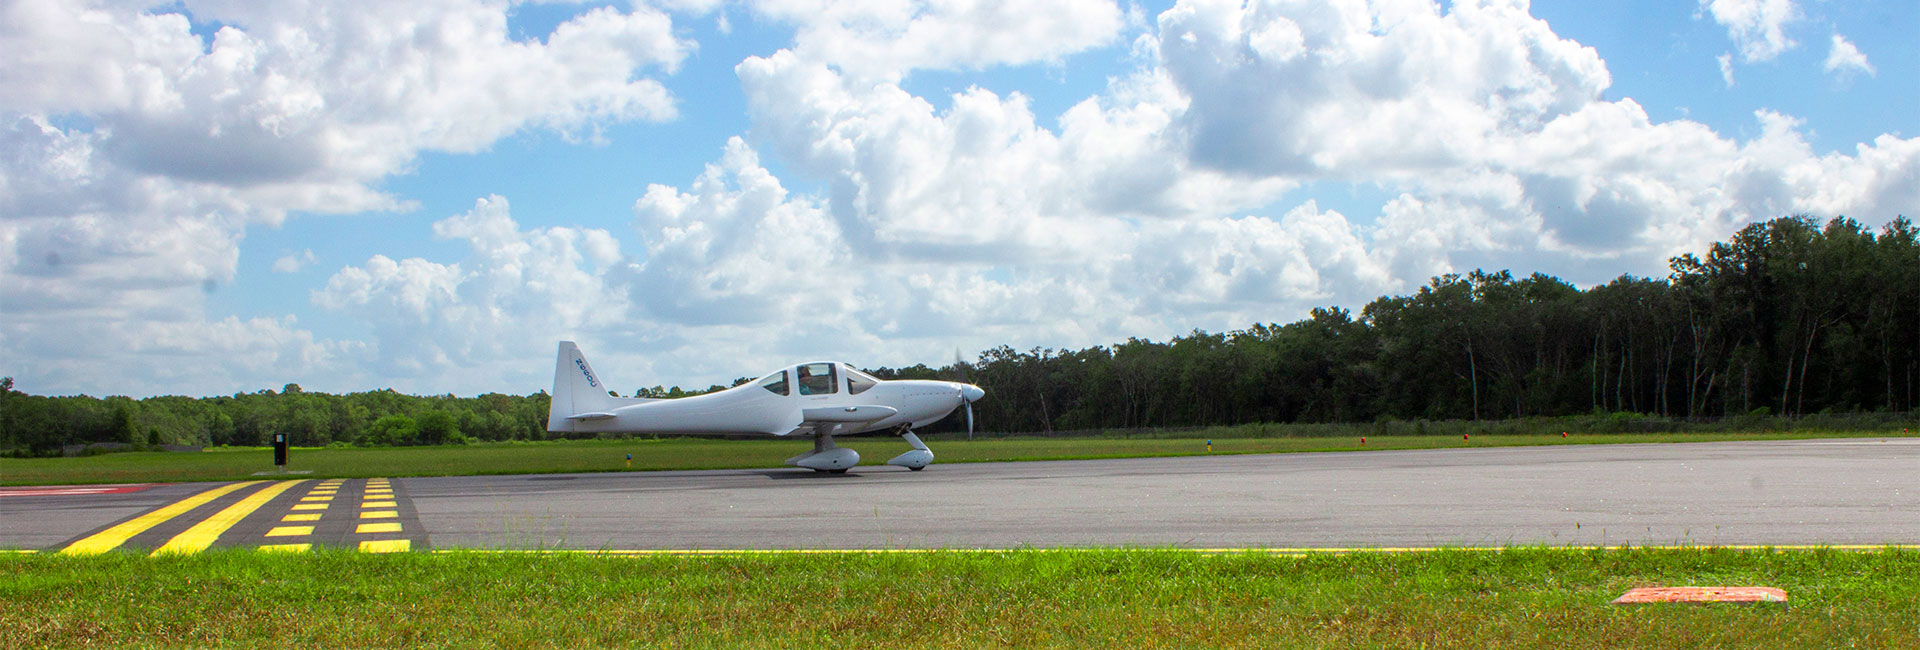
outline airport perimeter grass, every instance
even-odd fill
[[[735,440],[669,438],[651,439],[558,441],[531,443],[492,443],[433,447],[293,449],[288,469],[311,472],[310,478],[442,476],[783,467],[783,459],[811,448],[808,440]],[[1224,428],[1209,452],[1206,438],[1110,437],[928,439],[937,456],[934,468],[947,463],[1331,451],[1455,448],[1572,444],[1655,443],[1795,439],[1831,437],[1896,437],[1900,434],[1881,431],[1816,432],[1575,434],[1565,438],[1555,435],[1479,435],[1465,441],[1456,436],[1369,436],[1363,446],[1358,437],[1232,437],[1239,431]],[[0,485],[41,485],[240,480],[273,468],[270,448],[230,448],[191,453],[133,452],[69,458],[0,458]],[[861,452],[863,463],[874,466],[910,448],[897,437],[840,437],[841,444]]]
[[[1697,648],[1920,648],[1920,553],[1901,551],[1580,550],[1528,549],[1329,555],[1207,554],[1173,550],[1110,550],[616,557],[580,555],[269,553],[236,550],[158,559],[116,553],[92,558],[0,555],[0,648],[112,647],[852,647]],[[1633,586],[1760,585],[1786,589],[1791,606],[1688,605],[1614,606],[1609,601]]]

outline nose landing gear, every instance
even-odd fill
[[[919,471],[923,469],[933,461],[934,456],[930,449],[910,430],[902,428],[899,435],[914,448],[892,459],[886,464],[904,467],[912,471]]]

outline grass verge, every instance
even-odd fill
[[[491,443],[434,447],[293,449],[288,469],[310,471],[312,478],[444,476],[780,467],[785,458],[810,448],[807,440],[734,440],[669,438],[651,439],[559,441],[532,443]],[[1213,438],[1210,452],[1205,438],[1021,438],[929,440],[939,463],[1049,460],[1302,452],[1494,447],[1572,444],[1655,443],[1859,437],[1893,437],[1883,432],[1673,433],[1655,434],[1483,435],[1464,440],[1458,437],[1422,436],[1368,437],[1363,446],[1358,437]],[[270,448],[230,448],[193,453],[137,452],[66,458],[0,458],[0,485],[45,485],[239,480],[273,468]],[[842,444],[861,452],[865,463],[879,463],[910,448],[898,438],[885,437],[840,438]]]
[[[272,553],[228,551],[156,560],[117,553],[93,558],[0,555],[0,647],[516,647],[643,646],[694,647],[1452,647],[1497,648],[1705,647],[1728,648],[1920,648],[1920,553],[1908,551],[1599,550],[1524,548],[1493,552],[1365,553],[1292,557],[1261,554],[1210,555],[1176,550],[999,551],[883,554],[604,557],[575,555]],[[1718,605],[1617,607],[1607,602],[1631,587],[1650,585],[1765,585],[1787,590],[1790,608]]]

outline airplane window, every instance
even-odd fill
[[[759,385],[770,392],[780,395],[785,396],[789,394],[789,390],[786,372],[782,370],[767,377],[760,381]]]
[[[800,365],[797,370],[800,395],[821,395],[834,393],[837,389],[836,382],[837,378],[835,370],[832,364],[824,363]]]
[[[878,380],[850,366],[845,366],[845,371],[848,377],[849,391],[850,394],[860,394],[878,384]]]

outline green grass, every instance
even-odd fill
[[[811,448],[807,440],[727,440],[673,438],[659,439],[560,441],[537,443],[495,443],[435,447],[294,449],[288,469],[312,471],[311,477],[384,477],[781,467],[783,459]],[[1887,432],[1842,432],[1703,433],[1532,435],[1477,435],[1465,441],[1456,436],[1403,436],[1369,437],[1363,447],[1358,437],[1216,438],[1210,453],[1204,438],[1108,437],[961,439],[928,440],[938,463],[1365,450],[1452,448],[1568,444],[1652,443],[1790,439],[1825,437],[1888,437]],[[272,469],[270,449],[236,448],[190,453],[134,452],[70,458],[0,459],[0,485],[32,485],[233,480],[251,478],[253,473]],[[861,452],[865,463],[876,464],[909,449],[899,438],[889,437],[840,438],[840,442]],[[630,469],[625,460],[626,453],[634,456]]]
[[[1257,554],[1210,555],[1172,550],[1007,551],[882,554],[605,557],[572,555],[269,553],[230,551],[157,559],[115,553],[93,558],[0,555],[0,647],[693,647],[880,647],[1675,648],[1920,648],[1920,552],[1531,549],[1291,557]],[[1608,602],[1631,587],[1651,585],[1764,585],[1787,590],[1790,608],[1725,605],[1612,606]]]

